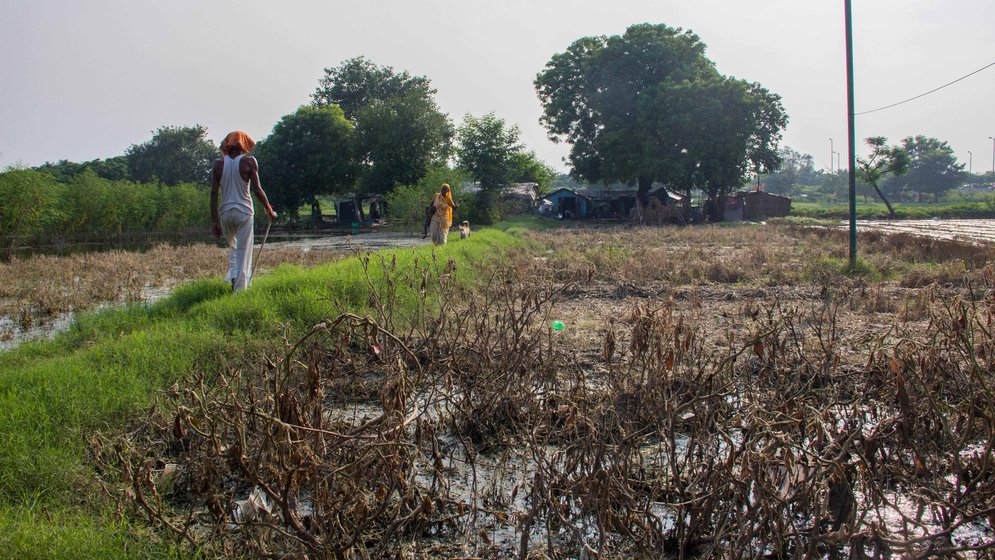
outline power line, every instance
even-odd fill
[[[928,95],[954,84],[982,71],[990,67],[995,66],[995,61],[981,68],[934,89],[908,99],[889,105],[875,109],[853,114],[856,116],[863,115],[880,111],[898,106],[910,102]]]

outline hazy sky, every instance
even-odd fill
[[[139,0],[0,0],[0,167],[65,159],[80,161],[121,155],[131,144],[145,142],[158,126],[204,124],[215,141],[232,129],[244,129],[257,139],[267,136],[278,119],[308,101],[324,69],[361,54],[376,63],[428,77],[438,92],[438,104],[458,124],[466,113],[478,116],[491,111],[521,128],[523,141],[551,165],[563,169],[568,146],[550,143],[538,121],[541,110],[532,82],[551,56],[582,36],[621,33],[631,24],[649,22],[694,30],[707,45],[707,53],[722,73],[760,83],[781,96],[790,120],[783,143],[815,158],[817,167],[829,167],[831,137],[845,166],[846,126],[843,0],[813,0],[410,0],[268,1],[174,0],[152,3]],[[858,113],[918,95],[995,61],[995,0],[853,0]],[[995,71],[993,67],[944,90],[898,108],[858,117],[857,138],[883,134],[893,142],[920,133],[948,141],[966,165],[972,151],[974,171],[991,170],[995,127]]]

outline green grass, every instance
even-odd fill
[[[817,281],[820,277],[829,278],[840,276],[857,277],[873,281],[882,280],[884,275],[874,264],[862,258],[858,257],[852,267],[848,258],[822,256],[810,262],[808,266],[808,275]]]
[[[315,323],[343,309],[366,314],[369,291],[360,259],[350,259],[308,269],[285,265],[256,280],[251,290],[233,295],[227,294],[227,285],[219,280],[203,280],[181,287],[168,298],[152,306],[134,306],[83,314],[69,330],[52,341],[31,343],[0,355],[0,531],[7,525],[18,547],[25,547],[38,557],[55,556],[86,540],[93,545],[80,548],[85,556],[115,556],[101,553],[106,550],[124,550],[121,529],[77,514],[52,520],[37,516],[37,507],[53,512],[82,507],[88,511],[101,508],[80,497],[80,490],[91,486],[85,455],[90,437],[96,432],[120,432],[148,406],[157,391],[198,370],[210,372],[225,366],[249,365],[278,348],[288,327],[292,337],[303,333]],[[497,257],[501,250],[520,245],[520,241],[497,228],[475,232],[469,240],[456,240],[436,250],[434,261],[431,247],[382,251],[395,257],[398,271],[413,270],[416,258],[422,264],[434,262],[441,270],[450,256],[457,261],[456,278],[465,282],[476,282],[478,268],[472,263]],[[402,311],[417,302],[417,283],[400,288],[398,303]],[[376,257],[371,259],[374,285],[382,282]]]
[[[108,516],[97,516],[22,508],[17,510],[0,509],[0,557],[23,559],[129,559],[133,558],[154,559],[177,559],[191,556],[170,545],[153,540],[147,529],[115,521]],[[136,533],[147,533],[136,539]]]

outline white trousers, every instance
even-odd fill
[[[247,288],[251,280],[253,244],[253,216],[241,208],[229,208],[220,214],[220,225],[229,248],[229,269],[224,281],[232,282],[233,290],[237,292]]]

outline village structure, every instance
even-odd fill
[[[773,217],[789,216],[791,208],[791,198],[758,190],[736,192],[724,197],[724,210],[720,215],[715,208],[673,192],[662,186],[654,186],[647,195],[647,205],[637,207],[637,187],[624,185],[585,185],[581,187],[561,187],[545,194],[540,194],[538,183],[512,183],[501,190],[502,209],[507,214],[524,214],[533,213],[553,219],[564,219],[618,221],[635,221],[641,223],[699,223],[705,221],[758,221]],[[364,198],[349,197],[336,202],[336,223],[345,227],[374,223],[389,216],[389,209],[382,197],[377,195]],[[468,183],[460,186],[460,193],[474,195],[480,192],[480,183]]]
[[[638,220],[647,223],[669,222],[690,223],[705,221],[716,221],[716,212],[707,209],[695,200],[690,200],[661,186],[655,187],[648,192],[648,203],[645,208],[636,207],[637,188],[633,186],[592,186],[576,188],[559,188],[543,196],[538,204],[537,211],[541,215],[564,219]],[[791,206],[791,198],[765,192],[761,190],[735,192],[724,198],[725,204],[722,221],[753,221],[789,215]]]

